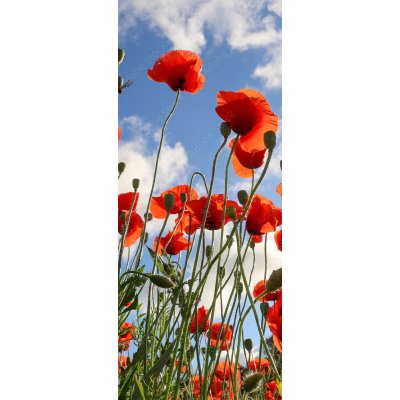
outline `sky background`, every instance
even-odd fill
[[[119,182],[119,193],[130,191],[132,178],[141,178],[139,212],[144,211],[147,196],[153,175],[155,155],[161,127],[174,102],[175,94],[166,84],[151,81],[147,76],[147,70],[151,68],[158,57],[172,49],[185,49],[199,53],[203,61],[203,73],[206,79],[203,89],[193,95],[183,91],[176,111],[168,125],[154,195],[175,185],[188,183],[192,172],[201,171],[209,181],[213,156],[223,140],[218,128],[222,121],[215,112],[216,95],[219,90],[236,91],[242,88],[252,88],[262,92],[279,118],[278,144],[270,167],[258,192],[281,207],[281,198],[274,190],[281,181],[281,171],[279,165],[281,158],[282,118],[281,93],[281,7],[279,1],[271,0],[232,1],[224,2],[214,0],[192,1],[177,0],[171,1],[119,0],[119,47],[125,50],[126,56],[119,68],[119,73],[126,81],[131,79],[134,83],[119,96],[119,125],[122,129],[122,137],[119,147],[119,160],[125,162],[127,166]],[[229,197],[235,200],[237,191],[241,189],[249,189],[251,180],[236,177],[231,167],[229,181]],[[268,274],[274,269],[281,267],[281,254],[276,248],[271,234],[268,243]],[[214,193],[223,192],[223,170],[229,151],[227,146],[219,160]],[[264,273],[263,256],[263,244],[256,245],[256,269],[253,280],[253,284],[262,279]],[[245,329],[246,334],[257,341],[254,324],[250,320]],[[156,234],[162,221],[153,221],[148,226],[151,234]],[[195,182],[195,186],[200,196],[205,194],[199,182]],[[205,290],[204,298],[212,294],[212,285]],[[233,288],[228,286],[226,294]],[[150,245],[154,239],[150,236]]]

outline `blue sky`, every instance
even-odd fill
[[[282,117],[280,71],[281,22],[280,2],[273,0],[233,1],[222,4],[215,0],[186,2],[179,0],[170,3],[159,0],[148,3],[143,0],[120,0],[119,46],[125,50],[127,56],[119,68],[119,74],[126,80],[131,79],[134,83],[119,96],[119,125],[123,131],[120,146],[120,160],[128,164],[119,186],[119,192],[129,191],[132,178],[139,177],[141,181],[141,194],[144,198],[152,175],[154,153],[157,146],[157,134],[174,101],[175,93],[165,84],[152,81],[147,77],[147,70],[152,67],[156,59],[168,50],[181,48],[198,52],[203,60],[203,70],[206,80],[204,87],[197,94],[182,93],[178,107],[167,128],[166,137],[155,194],[174,185],[186,183],[194,171],[202,171],[209,180],[213,156],[223,140],[218,130],[221,120],[215,112],[216,94],[219,90],[236,90],[247,87],[261,91],[266,97],[275,113],[279,115],[279,126],[278,145],[269,171],[259,191],[281,207],[281,199],[275,192],[276,185],[281,182],[279,163],[281,156]],[[249,188],[250,179],[238,179],[230,168],[230,197],[236,200],[237,190]],[[281,256],[271,240],[268,244],[272,250],[268,259],[270,270],[281,267]],[[228,153],[227,148],[220,157],[215,192],[222,192],[223,170]],[[257,245],[257,262],[263,261],[262,245]],[[250,322],[247,326],[248,333],[258,342],[257,337],[252,335],[254,323]],[[262,264],[254,278],[261,278],[264,269]],[[156,233],[160,223],[155,222],[151,232]]]

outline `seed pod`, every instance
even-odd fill
[[[251,374],[246,377],[243,382],[243,388],[245,392],[249,393],[254,391],[258,389],[260,384],[263,379],[264,375],[260,372],[256,372],[256,373]]]
[[[276,145],[276,133],[272,131],[267,131],[269,132],[264,133],[264,143],[268,151],[273,151]]]
[[[237,216],[236,210],[235,207],[231,206],[229,207],[227,207],[226,211],[226,215],[231,219],[234,221],[236,220]]]
[[[124,162],[120,162],[119,164],[118,162],[118,171],[120,175],[124,172],[126,165]]]
[[[220,126],[220,131],[222,135],[225,139],[230,135],[231,131],[231,126],[226,122],[222,122]]]
[[[245,349],[249,352],[251,352],[251,351],[253,347],[253,343],[252,339],[249,338],[244,340],[244,345]]]
[[[151,274],[149,277],[150,281],[157,286],[164,289],[172,288],[175,286],[173,282],[168,278],[164,276],[160,275]]]
[[[153,218],[152,214],[149,212],[144,214],[144,219],[145,217],[146,221],[151,221]]]
[[[240,190],[237,194],[237,197],[239,202],[243,207],[247,202],[249,196],[246,190]]]
[[[167,193],[164,197],[164,205],[165,209],[169,212],[173,207],[175,203],[175,198],[173,194],[169,193]]]
[[[139,187],[140,183],[140,179],[135,178],[135,179],[132,180],[132,185],[134,190],[136,191]]]

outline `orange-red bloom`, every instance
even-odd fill
[[[221,322],[212,323],[211,330],[208,334],[210,338],[210,345],[213,347],[221,347],[222,350],[226,350],[230,347],[233,334],[232,329],[229,325]]]
[[[202,221],[208,198],[207,196],[204,196],[199,199],[187,202],[186,206],[186,210],[179,224],[179,229],[187,233],[193,234],[198,229],[201,227]],[[216,230],[221,229],[224,204],[224,194],[213,194],[211,198],[205,223],[205,229],[212,230]],[[233,207],[236,209],[237,218],[242,214],[242,209],[235,201],[227,200],[226,203],[226,208]],[[232,220],[225,214],[225,219],[224,224],[226,224]]]
[[[144,223],[140,215],[136,213],[136,208],[139,197],[139,193],[137,193],[135,203],[133,207],[131,215],[128,226],[127,233],[125,239],[124,246],[128,247],[135,243],[140,236],[141,235]],[[124,219],[128,218],[130,208],[134,199],[134,193],[132,192],[127,193],[119,194],[118,199],[118,232],[123,235],[125,222],[121,218],[121,213],[125,215]]]
[[[168,84],[172,90],[176,91],[179,90],[189,92],[193,94],[200,90],[203,86],[206,78],[201,74],[202,64],[201,58],[195,53],[185,50],[174,50],[166,53],[158,59],[151,70],[148,70],[148,77],[157,82],[164,82]]]
[[[235,172],[239,177],[246,178],[250,177],[254,174],[254,169],[258,168],[263,165],[264,161],[264,157],[267,150],[265,147],[261,150],[257,150],[247,151],[243,149],[239,140],[234,149],[232,156],[232,164]],[[233,146],[235,139],[232,139],[229,144],[230,148]]]
[[[121,374],[122,370],[127,368],[127,356],[122,355],[118,355],[118,374]]]
[[[175,255],[179,253],[180,251],[187,250],[192,243],[187,240],[182,232],[179,232],[172,234],[171,230],[165,237],[161,237],[160,242],[158,248],[158,255],[161,255],[163,251],[168,254]],[[157,245],[158,237],[156,237],[154,242],[153,249],[155,252]]]
[[[248,152],[259,151],[265,149],[264,138],[264,132],[271,131],[277,132],[278,128],[278,116],[272,112],[269,104],[263,95],[258,91],[251,89],[242,89],[237,92],[225,91],[221,91],[217,93],[217,102],[216,113],[225,121],[229,124],[234,132],[240,135],[239,142],[242,149]]]
[[[118,339],[118,345],[119,351],[128,350],[130,346],[130,342],[133,338],[135,332],[135,328],[134,327],[131,323],[127,322],[121,325],[120,332]]]
[[[189,329],[191,334],[196,332],[196,326],[197,328],[199,333],[202,332],[206,332],[209,328],[209,321],[210,320],[206,319],[207,313],[208,312],[203,305],[202,307],[198,309],[197,314],[197,325],[196,322],[196,315],[193,315],[190,325]]]
[[[167,216],[167,211],[164,205],[164,196],[169,193],[173,195],[175,199],[174,207],[170,210],[170,214],[178,214],[182,209],[184,205],[180,196],[183,192],[187,197],[187,201],[192,200],[198,200],[198,195],[196,191],[188,185],[178,185],[167,190],[161,193],[161,195],[157,197],[152,197],[150,207],[150,211],[153,217],[162,219]]]
[[[272,201],[260,195],[255,195],[252,202],[247,215],[246,220],[246,229],[249,234],[254,235],[260,235],[271,232],[274,232],[278,226],[282,225],[282,210],[274,205]]]
[[[267,286],[268,280],[263,280],[258,282],[255,286],[253,290],[253,294],[254,298],[258,297],[259,296],[264,292],[267,290]],[[279,295],[279,291],[275,291],[266,294],[259,299],[258,301],[262,302],[273,301],[278,299]]]
[[[216,377],[222,381],[224,381],[222,380],[228,381],[232,375],[233,378],[234,373],[239,369],[237,368],[236,368],[234,364],[228,363],[230,362],[226,359],[227,360],[221,361],[215,366],[215,370],[214,373]]]
[[[249,369],[253,371],[258,371],[265,372],[266,368],[268,371],[270,367],[270,363],[268,359],[263,358],[260,360],[259,358],[255,358],[255,359],[249,362]]]
[[[276,188],[276,192],[282,197],[282,183],[278,184]]]
[[[274,236],[275,242],[277,246],[278,250],[282,251],[282,229],[277,231],[276,232]]]
[[[273,336],[273,341],[277,349],[282,353],[282,291],[280,289],[278,299],[274,306],[269,308],[267,316],[267,320],[268,326]]]
[[[265,394],[265,399],[268,400],[280,400],[283,398],[277,392],[277,386],[275,381],[270,381],[267,385],[267,391]]]

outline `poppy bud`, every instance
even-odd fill
[[[148,232],[145,232],[144,239],[143,243],[144,241],[144,244],[147,243],[148,237]]]
[[[219,270],[219,274],[222,279],[225,275],[225,267],[220,267]]]
[[[149,277],[150,281],[157,286],[164,289],[172,288],[175,286],[173,282],[168,278],[164,276],[151,274]]]
[[[146,221],[151,221],[153,218],[152,214],[149,212],[144,214],[144,219],[145,217]]]
[[[135,178],[135,179],[132,180],[132,185],[134,190],[136,191],[139,187],[140,183],[140,179]]]
[[[169,193],[166,193],[164,197],[164,205],[165,209],[169,212],[173,207],[175,203],[175,198],[173,194]]]
[[[243,382],[243,388],[245,392],[252,392],[258,389],[259,386],[264,377],[263,373],[259,372],[258,372],[251,374],[246,377]]]
[[[243,291],[243,284],[242,282],[238,282],[237,285],[237,291],[240,295]]]
[[[182,203],[185,204],[187,200],[187,194],[185,193],[180,193],[180,198]]]
[[[237,217],[236,212],[236,211],[235,207],[231,206],[229,208],[228,206],[226,210],[226,214],[231,220],[235,221]]]
[[[225,139],[230,135],[231,131],[231,126],[226,122],[222,122],[220,126],[220,131],[222,135]]]
[[[118,64],[121,64],[125,56],[125,53],[123,49],[118,48]]]
[[[120,162],[119,164],[118,162],[118,170],[120,176],[124,171],[126,166],[126,164],[124,162]]]
[[[237,193],[237,197],[240,204],[244,206],[246,203],[248,199],[248,192],[247,194],[246,190],[241,190]]]
[[[254,249],[255,247],[255,243],[252,241],[250,241],[249,245],[251,249]]]
[[[265,302],[266,303],[260,303],[260,309],[263,316],[267,315],[269,308],[269,303]]]
[[[245,339],[244,341],[244,345],[245,349],[249,352],[251,352],[251,351],[253,347],[253,343],[252,339],[248,338],[250,339]]]
[[[276,145],[276,133],[272,131],[267,131],[269,132],[264,133],[264,143],[266,147],[269,151],[273,151]]]
[[[279,268],[271,273],[269,280],[268,278],[268,282],[267,286],[268,292],[272,292],[277,290],[281,288],[282,286],[282,268]]]
[[[207,245],[206,248],[206,255],[208,259],[211,258],[211,257],[213,253],[213,247],[211,245]]]
[[[121,90],[122,87],[124,82],[123,78],[120,76],[118,76],[118,90]]]

